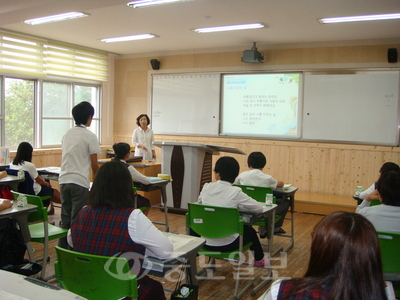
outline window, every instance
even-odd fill
[[[34,144],[34,127],[35,87],[35,81],[13,78],[5,78],[5,95],[4,102],[5,111],[4,123],[5,131],[5,145],[12,149],[16,149],[21,141],[25,141]]]
[[[43,82],[42,119],[42,133],[41,144],[43,147],[56,146],[60,146],[62,137],[67,130],[74,126],[74,120],[71,114],[72,107],[83,101],[86,101],[91,103],[95,109],[95,115],[93,119],[91,127],[87,128],[99,136],[99,86],[53,82],[45,82]]]
[[[51,147],[59,147],[63,136],[66,131],[74,126],[74,120],[71,113],[73,106],[83,101],[88,101],[95,107],[95,114],[91,127],[87,128],[99,137],[100,95],[100,85],[65,82],[45,81],[38,79],[28,79],[4,77],[4,81],[0,80],[0,95],[4,95],[4,101],[0,101],[0,132],[2,137],[2,144],[14,151],[22,141],[26,141],[32,144],[34,148]]]

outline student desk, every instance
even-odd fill
[[[189,282],[192,284],[197,285],[197,280],[196,276],[197,272],[197,265],[196,261],[197,253],[201,246],[205,244],[205,238],[196,237],[182,234],[177,234],[168,232],[164,232],[164,235],[168,236],[172,241],[174,248],[173,252],[170,257],[170,258],[163,260],[153,257],[150,255],[146,257],[143,263],[143,268],[147,270],[149,274],[160,277],[164,277],[167,272],[172,270],[178,266],[182,264],[187,263],[189,279]]]
[[[161,163],[159,162],[150,162],[146,160],[142,160],[141,162],[136,162],[128,163],[131,165],[142,174],[145,176],[152,177],[157,177],[160,172],[161,174]],[[159,190],[155,190],[153,191],[139,191],[139,195],[140,194],[144,197],[150,200],[151,205],[156,205],[160,204],[161,200],[161,191]],[[99,159],[98,162],[99,166],[100,166],[106,162],[112,161],[110,157],[105,159]]]
[[[8,175],[5,177],[0,179],[0,185],[9,185],[12,190],[17,191],[18,191],[18,187],[19,183],[24,181],[24,179],[23,178],[19,178],[16,176],[12,175]]]
[[[291,223],[290,234],[277,234],[280,236],[291,238],[290,239],[289,245],[285,248],[281,247],[281,248],[276,250],[272,255],[273,256],[277,253],[281,251],[287,252],[288,251],[294,246],[294,211],[295,197],[294,199],[295,194],[298,189],[299,188],[295,187],[291,186],[292,187],[284,188],[277,188],[273,190],[273,195],[277,198],[281,198],[284,200],[288,199],[290,202],[290,218],[285,218],[286,220],[290,220]]]
[[[161,181],[156,181],[152,182],[148,185],[141,184],[140,182],[134,182],[134,186],[136,187],[138,191],[146,192],[157,191],[161,191],[162,198],[162,202],[158,205],[152,205],[152,207],[161,208],[164,210],[165,218],[165,223],[155,222],[152,223],[163,225],[165,225],[165,231],[168,232],[169,230],[168,213],[167,200],[166,187],[170,180],[159,180]]]
[[[33,250],[30,243],[31,237],[28,224],[28,215],[32,212],[37,211],[37,206],[30,204],[24,207],[18,207],[16,203],[14,203],[13,206],[2,211],[0,211],[0,219],[9,218],[11,217],[17,221],[20,227],[23,238],[26,245],[30,261],[35,263],[35,259],[33,254]],[[7,200],[0,199],[0,203]]]
[[[0,299],[19,300],[83,300],[87,299],[73,293],[37,279],[1,270],[0,271],[0,281],[1,285],[0,290]]]

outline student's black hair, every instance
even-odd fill
[[[23,161],[31,162],[32,158],[32,156],[33,148],[31,144],[27,142],[21,142],[18,147],[16,155],[13,161],[13,164],[16,165],[21,165]]]
[[[248,157],[247,163],[249,168],[260,169],[264,168],[267,162],[265,155],[261,152],[252,152]]]
[[[240,167],[239,164],[235,158],[227,156],[225,156],[218,159],[215,165],[214,172],[219,173],[220,177],[221,180],[226,181],[233,183],[236,177],[238,176]]]
[[[88,204],[94,208],[102,207],[117,208],[134,207],[134,197],[132,185],[132,177],[127,167],[122,162],[113,160],[106,163],[99,168],[94,179],[92,187],[89,193]]]
[[[130,153],[130,145],[126,143],[122,142],[120,143],[116,143],[113,145],[113,149],[116,157],[115,156],[116,160],[121,160],[125,157],[127,153]]]
[[[393,171],[400,172],[400,167],[396,163],[390,162],[385,162],[380,169],[379,173],[380,172],[382,174],[389,171]]]
[[[395,171],[387,171],[381,175],[376,184],[376,188],[378,191],[382,199],[382,203],[387,205],[396,206],[400,206],[400,173]]]
[[[147,114],[142,114],[138,116],[136,120],[136,124],[140,127],[140,123],[139,121],[142,117],[146,117],[147,121],[147,125],[150,125],[150,119]]]
[[[85,125],[90,117],[92,117],[93,119],[94,113],[94,108],[89,102],[85,101],[82,102],[74,106],[72,110],[72,114],[74,118],[76,126],[77,125]]]

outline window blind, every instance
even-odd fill
[[[23,75],[32,75],[36,77],[46,77],[46,50],[44,45],[46,41],[41,39],[23,36],[18,34],[0,31],[0,71],[7,73]]]
[[[47,50],[47,70],[48,74],[82,78],[103,81],[107,81],[108,69],[108,54],[104,52],[77,46],[70,45],[59,42],[49,41],[46,46]]]

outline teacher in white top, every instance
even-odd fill
[[[148,128],[149,123],[150,125],[150,120],[147,114],[142,114],[137,117],[136,122],[139,127],[133,131],[132,140],[132,144],[135,148],[134,156],[143,156],[143,160],[149,160],[156,159],[156,155],[153,144],[154,139],[154,135],[152,129]]]

